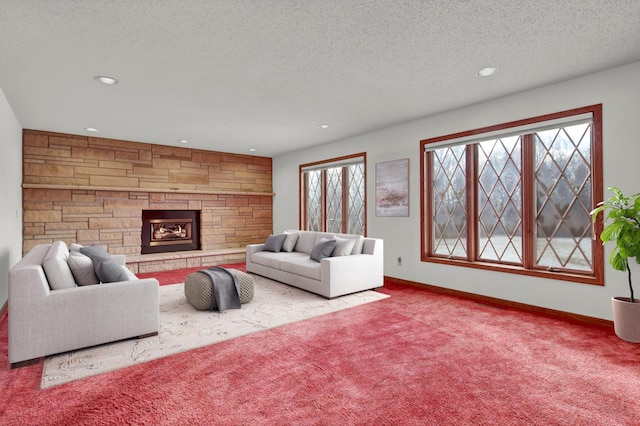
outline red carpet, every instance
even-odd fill
[[[0,382],[4,397],[0,405],[0,425],[113,424],[168,425],[222,424],[267,425],[375,425],[637,425],[640,417],[640,346],[620,341],[611,330],[513,310],[504,310],[407,286],[388,284],[383,290],[392,296],[388,299],[266,331],[42,391],[38,387],[42,365],[10,371],[7,359],[6,316],[0,323]],[[186,274],[174,270],[172,279]]]

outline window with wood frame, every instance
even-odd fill
[[[422,260],[594,284],[603,285],[603,247],[593,236],[599,234],[589,213],[602,198],[602,104],[590,106],[421,141],[422,157],[421,162]]]
[[[360,153],[354,155],[332,159],[300,166],[300,219],[301,229],[317,231],[366,235],[366,153]]]

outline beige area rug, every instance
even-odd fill
[[[160,319],[160,328],[158,336],[121,341],[47,357],[44,363],[41,385],[43,389],[137,364],[272,328],[382,299],[390,296],[374,291],[366,291],[330,300],[259,276],[254,275],[255,283],[254,299],[240,308],[221,312],[198,311],[187,302],[184,293],[184,283],[159,287]]]

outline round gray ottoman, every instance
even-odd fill
[[[184,290],[187,301],[198,310],[210,310],[213,302],[213,287],[211,277],[204,273],[197,272],[187,275],[185,281]],[[239,287],[239,297],[242,304],[250,302],[254,296],[254,280],[252,276],[246,273],[233,269],[228,269],[228,271],[235,275],[237,279]]]

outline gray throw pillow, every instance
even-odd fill
[[[286,234],[282,234],[278,235],[270,235],[267,239],[265,243],[264,250],[267,251],[275,252],[277,253],[281,251],[284,242],[287,236]]]
[[[330,257],[334,249],[336,244],[336,240],[329,240],[322,238],[320,242],[316,244],[310,255],[310,259],[320,262],[323,258]]]
[[[92,259],[94,267],[94,271],[99,280],[103,283],[126,281],[128,280],[128,276],[118,263],[114,262],[108,252],[98,245],[90,245],[92,246],[80,248],[80,253],[84,254]]]
[[[108,260],[110,261],[101,261],[96,271],[96,275],[99,277],[102,283],[118,282],[131,280],[130,278],[121,265],[120,265],[114,261]]]
[[[79,248],[79,252],[91,258],[94,262],[97,260],[109,260],[112,258],[105,249],[99,245],[94,244],[90,246],[84,246]]]
[[[76,283],[80,286],[98,284],[101,282],[96,275],[94,269],[93,261],[89,257],[82,254],[78,251],[70,251],[70,253],[67,262],[70,268]]]

